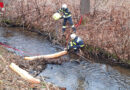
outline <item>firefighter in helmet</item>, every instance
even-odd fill
[[[69,21],[69,25],[70,24],[72,28],[74,33],[76,32],[76,29],[74,25],[72,20],[71,13],[67,7],[67,5],[66,4],[62,4],[62,8],[57,11],[58,13],[62,12],[63,13],[63,17],[62,15],[61,19],[64,19],[62,29],[63,35],[66,29],[66,22]]]

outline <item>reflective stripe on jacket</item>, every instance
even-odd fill
[[[57,11],[58,13],[63,12],[63,17],[66,18],[71,17],[71,14],[69,10],[67,9],[69,8],[65,9],[62,8]]]
[[[77,49],[83,47],[84,47],[84,43],[82,39],[78,37],[77,37],[69,43],[68,49],[72,48]]]
[[[73,45],[77,45],[78,49],[79,48],[84,46],[84,42],[83,41],[80,37],[77,37],[73,40],[71,41],[75,44]]]

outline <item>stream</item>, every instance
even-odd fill
[[[47,64],[47,65],[46,69],[41,72],[39,76],[41,76],[46,77],[46,81],[53,83],[58,86],[67,88],[67,90],[130,90],[130,70],[117,66],[112,66],[104,64],[97,63],[93,63],[86,61],[85,62],[83,58],[80,62],[77,62],[75,58],[67,58],[71,60],[67,62],[63,62],[61,65],[51,64]],[[21,28],[4,28],[0,27],[0,42],[1,42],[14,48],[18,49],[19,50],[15,50],[11,48],[6,48],[10,51],[16,54],[21,56],[21,57],[25,56],[29,56],[45,54],[50,54],[64,50],[63,49],[63,47],[58,48],[59,46],[54,45],[50,42],[44,37],[37,34],[33,32],[31,32],[24,30]],[[20,52],[23,51],[25,52]]]

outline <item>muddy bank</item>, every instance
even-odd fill
[[[107,64],[114,66],[119,66],[127,68],[130,68],[130,61],[128,60],[123,60],[119,58],[114,54],[112,54],[103,49],[98,47],[94,47],[91,45],[86,45],[83,51],[84,53],[84,57],[88,58],[94,62],[100,63]]]

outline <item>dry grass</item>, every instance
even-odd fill
[[[23,79],[17,75],[16,76],[16,72],[15,74],[9,67],[9,64],[12,62],[16,62],[17,59],[17,61],[21,59],[20,58],[15,56],[16,55],[14,55],[10,53],[4,49],[2,48],[4,47],[0,47],[0,53],[1,51],[0,56],[0,90],[29,90],[31,88],[30,84],[25,81],[23,81]]]
[[[80,27],[78,31],[78,34],[84,38],[84,41],[93,46],[102,48],[111,53],[117,54],[116,55],[117,57],[124,60],[130,60],[130,46],[129,48],[130,40],[130,21],[129,23],[130,19],[129,11],[123,7],[116,7],[109,13],[105,12],[101,12],[95,11],[95,13],[94,15],[90,15],[84,16],[83,26]]]
[[[130,40],[130,16],[130,12],[129,3],[125,4],[126,1],[125,0],[120,3],[123,3],[118,5],[119,2],[115,4],[111,4],[113,5],[111,9],[109,12],[103,11],[104,10],[96,11],[98,7],[94,6],[95,10],[94,10],[93,14],[84,15],[84,18],[81,26],[77,28],[77,34],[81,36],[87,44],[102,48],[111,53],[113,53],[119,58],[125,60],[130,60],[130,54],[129,56],[130,50],[130,46],[129,48]],[[17,23],[21,24],[29,29],[35,28],[48,33],[49,37],[54,36],[58,38],[55,38],[54,42],[57,43],[62,40],[61,35],[61,29],[62,27],[61,20],[57,22],[52,19],[52,17],[53,13],[57,11],[61,5],[62,3],[67,2],[68,6],[72,13],[74,23],[77,23],[80,17],[79,10],[79,2],[81,1],[74,0],[76,1],[72,3],[70,0],[63,0],[65,1],[58,0],[54,1],[56,0],[50,1],[52,0],[19,0],[21,1],[16,0],[12,0],[10,5],[8,6],[7,11],[7,16],[4,16],[7,18],[14,21]],[[103,6],[98,4],[98,6]]]
[[[0,47],[0,90],[34,90],[32,89],[37,90],[65,90],[65,88],[61,87],[59,87],[51,83],[47,82],[42,82],[44,81],[44,77],[43,79],[42,77],[39,79],[43,80],[41,83],[42,84],[33,84],[29,83],[21,78],[19,75],[12,71],[9,67],[9,65],[13,62],[15,63],[23,69],[27,71],[28,71],[32,70],[37,72],[32,74],[34,75],[32,76],[34,76],[39,73],[39,72],[45,68],[45,61],[43,60],[39,60],[39,62],[37,62],[37,60],[32,62],[30,61],[31,62],[22,59],[22,58],[18,56],[13,54],[14,53],[9,52],[1,46]]]

